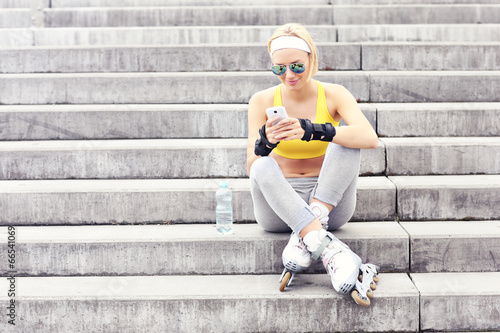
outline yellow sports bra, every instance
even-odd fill
[[[325,154],[329,143],[322,141],[312,140],[308,142],[298,139],[287,141],[281,141],[273,151],[278,155],[286,158],[295,159],[306,159],[318,157]],[[325,94],[323,85],[318,81],[316,81],[318,85],[318,93],[316,117],[313,123],[332,123],[333,126],[337,127],[340,123],[335,121],[329,112],[327,107]],[[275,89],[274,106],[282,106],[281,91],[281,84]]]

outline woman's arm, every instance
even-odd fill
[[[376,148],[378,145],[378,136],[360,109],[355,99],[349,91],[344,86],[331,84],[325,84],[325,90],[327,97],[327,104],[334,105],[336,110],[345,122],[346,122],[347,126],[336,127],[336,134],[333,139],[332,142],[351,148],[372,149]]]
[[[255,160],[261,157],[254,154],[256,140],[260,138],[259,130],[266,121],[265,109],[266,107],[264,95],[264,92],[258,92],[250,99],[248,107],[248,131],[247,154],[247,172],[249,176],[251,166]]]

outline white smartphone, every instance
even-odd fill
[[[276,106],[278,107],[271,107],[266,109],[266,112],[268,119],[278,116],[280,118],[271,124],[274,125],[283,119],[288,117],[285,107],[281,106]]]

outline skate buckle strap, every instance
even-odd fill
[[[312,255],[312,259],[314,260],[318,260],[324,250],[329,244],[333,239],[334,238],[331,238],[329,234],[326,234],[326,235],[323,239],[320,246],[318,248]]]

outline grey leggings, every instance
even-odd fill
[[[250,172],[250,187],[254,205],[254,212],[257,223],[269,232],[286,232],[291,230],[298,233],[316,218],[309,206],[310,200],[313,198],[334,206],[329,216],[328,230],[335,230],[348,222],[354,213],[356,202],[356,190],[360,161],[360,150],[348,148],[330,142],[328,147],[319,177],[297,178],[285,178],[276,161],[270,157],[261,157],[253,163]]]

